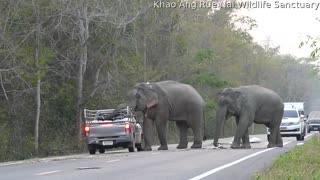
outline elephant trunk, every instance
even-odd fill
[[[125,103],[119,104],[111,114],[103,118],[105,119],[109,119],[115,116],[119,111],[127,106],[127,105],[126,101]]]
[[[221,131],[224,127],[225,118],[226,118],[227,109],[226,107],[222,107],[218,109],[216,115],[216,124],[214,137],[214,141],[213,145],[217,147],[218,146],[218,142],[220,135]]]
[[[121,104],[118,105],[112,113],[104,118],[105,119],[109,119],[113,117],[122,109],[128,106],[134,110],[135,110],[136,106],[136,104],[134,100],[126,102],[125,102]]]

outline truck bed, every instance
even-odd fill
[[[93,121],[88,124],[89,128],[90,128],[90,132],[88,136],[91,137],[103,138],[104,137],[117,137],[121,136],[126,135],[125,125],[127,121],[128,120],[111,121],[105,120],[107,121]]]

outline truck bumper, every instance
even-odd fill
[[[302,127],[301,129],[301,124],[297,125],[285,126],[280,126],[280,133],[282,137],[287,137],[300,135],[304,133],[304,131]]]
[[[303,130],[303,128],[301,128],[301,125],[292,125],[290,126],[280,126],[280,133],[282,137],[287,137],[296,136],[304,133]],[[271,129],[267,128],[267,134],[270,135],[270,130]]]
[[[129,136],[122,136],[114,138],[115,137],[87,137],[87,143],[88,145],[105,146],[107,148],[126,147],[131,144],[133,140],[132,136],[128,135]]]

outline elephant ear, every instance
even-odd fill
[[[241,109],[241,104],[247,102],[247,98],[246,97],[242,92],[238,91],[234,91],[234,94],[233,92],[232,96],[236,101],[236,102],[238,109]]]
[[[155,99],[150,100],[147,104],[147,107],[148,109],[156,105],[157,103],[158,105],[158,101]]]
[[[153,87],[151,83],[140,83],[140,88],[141,86],[143,90],[146,94],[146,106],[148,109],[158,104],[158,100],[159,101],[157,92],[153,89]]]
[[[151,90],[149,90],[147,98],[147,103],[146,105],[148,109],[158,104],[158,97],[157,93]]]

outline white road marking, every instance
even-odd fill
[[[235,161],[216,168],[199,175],[193,178],[189,179],[190,180],[199,180],[203,178],[213,174],[224,169],[239,163],[246,160],[250,158],[258,155],[271,150],[276,149],[274,148],[270,148],[263,150],[250,155]],[[282,145],[284,146],[292,142],[293,141],[289,141],[285,143]]]
[[[119,159],[115,159],[117,160],[112,160],[106,162],[110,163],[120,161]]]
[[[156,155],[161,153],[152,153],[152,155]]]
[[[308,138],[308,137],[313,135],[314,134],[310,134],[304,137],[307,138]]]
[[[24,163],[22,162],[14,162],[10,163],[6,163],[0,164],[0,167],[5,166],[14,165]]]
[[[39,176],[51,174],[59,172],[62,172],[58,170],[54,171],[50,171],[36,174],[33,175]]]

